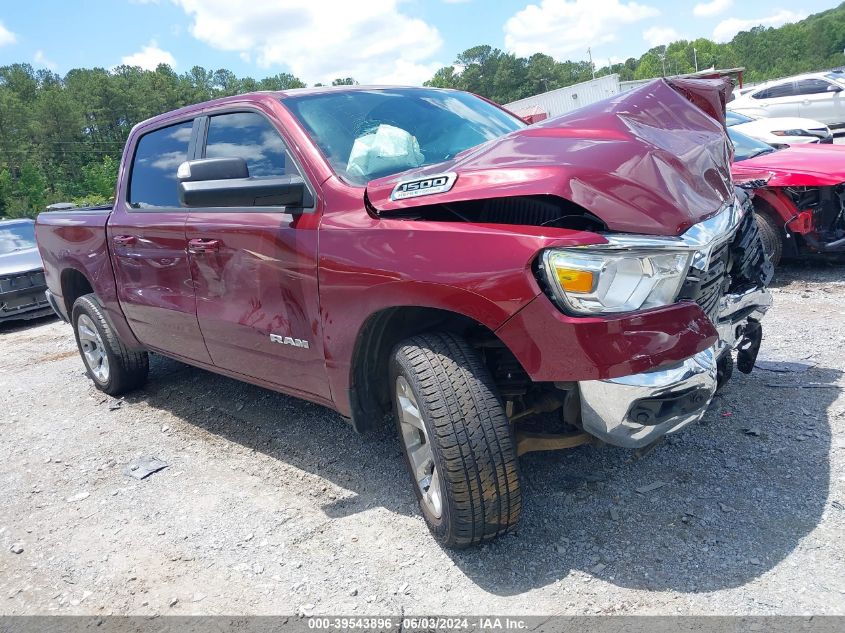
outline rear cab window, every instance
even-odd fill
[[[188,159],[188,152],[193,126],[193,119],[146,133],[137,142],[131,168],[127,203],[132,209],[179,208],[177,170],[180,164]]]

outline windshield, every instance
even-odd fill
[[[749,159],[764,154],[776,151],[776,148],[764,142],[752,138],[733,129],[729,129],[728,134],[734,146],[735,154],[735,161],[740,161]]]
[[[325,155],[337,175],[352,184],[363,185],[371,180],[403,171],[448,160],[460,152],[525,126],[521,120],[480,98],[463,92],[408,88],[341,91],[289,97],[283,99],[284,104],[300,122]]]
[[[35,238],[34,223],[26,223],[0,224],[0,254],[6,254],[22,250],[33,248],[36,246]]]
[[[751,122],[755,120],[750,117],[731,111],[726,111],[726,124],[728,127],[740,124]]]

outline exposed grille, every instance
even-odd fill
[[[759,232],[753,213],[748,212],[741,222],[732,240],[726,241],[712,251],[706,272],[691,268],[678,299],[695,301],[715,324],[720,301],[725,292],[740,293],[749,288],[767,285],[773,273],[773,268],[770,262],[766,259],[759,236]]]

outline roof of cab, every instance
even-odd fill
[[[223,105],[234,102],[255,101],[261,101],[270,98],[282,100],[292,97],[320,94],[400,89],[405,90],[434,90],[446,92],[453,92],[455,90],[414,86],[392,85],[344,85],[340,86],[325,86],[293,89],[280,91],[258,91],[223,97],[190,105],[160,114],[140,122],[134,128],[153,126],[163,122],[196,114],[205,108]]]

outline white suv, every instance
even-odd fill
[[[816,120],[832,126],[845,125],[845,73],[838,70],[829,72],[813,73],[774,81],[754,87],[742,93],[726,107],[731,110],[754,117],[802,117]]]

